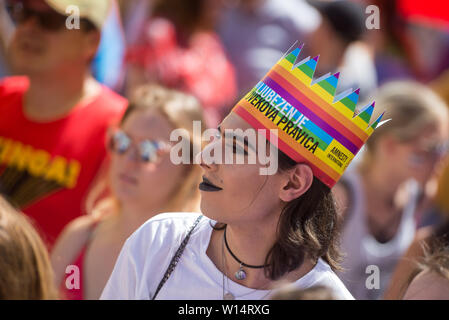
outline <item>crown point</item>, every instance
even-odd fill
[[[297,47],[299,48],[296,48],[290,53],[296,56],[296,58],[299,54],[301,50],[301,48]]]
[[[358,96],[360,93],[360,88],[359,88],[354,91]]]
[[[373,122],[375,123],[372,123],[370,127],[374,130],[381,126],[383,124],[389,121],[390,119],[383,122],[381,122],[382,119],[385,113],[385,111]]]
[[[334,74],[334,77],[338,79],[339,79],[340,73],[341,72],[338,72]]]
[[[311,60],[315,60],[317,63],[319,59],[319,56],[321,55],[318,55]]]

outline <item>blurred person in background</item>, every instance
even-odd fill
[[[441,72],[449,67],[449,61],[447,57],[449,53],[449,5],[438,0],[419,1],[399,0],[364,0],[365,6],[372,5],[377,6],[380,20],[378,29],[369,30],[367,42],[371,45],[375,52],[375,62],[379,85],[392,80],[411,79],[426,83],[436,78]]]
[[[236,87],[233,66],[228,60],[218,37],[213,30],[217,4],[210,0],[154,0],[150,6],[151,14],[135,45],[130,45],[125,59],[126,67],[126,92],[130,92],[139,85],[146,82],[160,83],[171,88],[175,88],[191,94],[198,98],[205,110],[206,123],[211,127],[215,127],[224,115],[224,108],[228,107],[233,103],[236,96]]]
[[[416,228],[416,215],[428,201],[423,191],[427,183],[434,177],[435,171],[446,152],[448,135],[448,112],[444,103],[438,96],[425,86],[411,82],[396,82],[382,86],[375,95],[376,103],[385,110],[385,119],[393,119],[376,130],[368,141],[360,164],[352,170],[348,170],[333,190],[339,204],[342,227],[341,249],[345,257],[342,264],[344,272],[338,274],[352,294],[358,299],[379,299],[387,287],[397,262],[413,240]],[[380,271],[379,288],[368,289],[366,283],[369,273],[366,268],[372,265],[377,266]]]
[[[9,46],[9,60],[14,73],[21,76],[5,78],[0,84],[0,141],[0,193],[34,220],[49,248],[66,224],[75,218],[85,213],[85,199],[89,188],[106,156],[104,141],[107,127],[120,118],[126,106],[126,100],[101,85],[90,76],[89,67],[99,44],[101,26],[108,13],[109,0],[90,1],[86,0],[26,0],[20,1],[10,0],[7,5],[16,27]],[[80,28],[66,28],[66,9],[69,4],[78,6],[80,10]]]
[[[319,25],[320,17],[319,13],[303,0],[285,0],[281,1],[271,0],[225,0],[216,27],[218,33],[229,55],[231,61],[235,67],[239,91],[238,95],[243,96],[265,75],[271,65],[275,64],[286,50],[297,40],[303,41],[306,33],[310,32]]]
[[[317,28],[306,35],[305,39],[306,45],[304,48],[307,53],[312,56],[319,56],[315,75],[320,76],[330,72],[340,71],[339,78],[339,86],[346,88],[360,88],[361,99],[367,98],[377,86],[377,78],[374,61],[374,56],[371,49],[365,42],[364,38],[366,31],[365,21],[366,17],[364,13],[363,8],[357,1],[342,1],[308,0],[307,2],[317,9],[320,14],[320,22]]]
[[[384,298],[388,300],[393,300],[402,299],[409,284],[411,278],[417,274],[417,266],[416,262],[424,259],[429,254],[436,254],[440,248],[444,246],[449,247],[449,216],[441,215],[442,222],[421,228],[417,230],[414,240],[399,261],[394,271],[388,288],[385,293]]]
[[[447,197],[449,190],[449,161],[446,161],[443,168],[436,187],[437,188],[435,197],[434,206],[431,210],[429,210],[420,218],[419,225],[421,227],[437,227],[440,225],[444,224],[449,216],[449,197]],[[430,87],[445,101],[447,106],[449,106],[449,68],[446,72],[430,83]]]
[[[123,29],[125,36],[126,45],[131,46],[138,44],[139,37],[142,33],[145,27],[145,22],[151,15],[151,11],[153,0],[117,0],[119,8],[120,14],[123,24]]]
[[[14,209],[4,198],[0,196],[0,251],[1,255],[0,262],[0,300],[31,300],[54,299],[58,298],[57,292],[53,282],[53,272],[47,250],[40,237],[26,216]]]
[[[413,278],[408,287],[403,298],[405,300],[449,300],[449,246],[446,245],[441,247],[436,251],[430,254],[426,254],[424,261],[419,264],[417,275]]]
[[[332,290],[327,287],[319,285],[320,286],[313,286],[309,288],[305,289],[291,288],[287,287],[282,289],[271,298],[271,300],[336,300],[333,294]]]
[[[412,243],[400,260],[395,270],[388,288],[385,293],[384,298],[389,300],[402,299],[410,278],[416,270],[416,262],[425,256],[426,247],[432,253],[435,249],[436,245],[442,243],[449,246],[449,200],[448,196],[449,188],[449,163],[447,158],[442,167],[441,172],[437,178],[434,188],[436,187],[435,194],[433,198],[432,206],[423,212],[418,218],[418,229]],[[449,107],[449,72],[447,71],[429,85],[445,102]]]
[[[106,186],[110,188],[112,196],[101,201],[93,209],[93,214],[78,218],[68,225],[57,242],[52,253],[52,260],[56,275],[56,282],[61,288],[63,297],[70,299],[98,299],[109,277],[121,248],[126,239],[144,222],[158,213],[167,211],[190,212],[199,210],[199,194],[198,185],[201,179],[199,166],[193,164],[194,144],[197,144],[197,150],[201,150],[201,136],[194,136],[193,122],[198,120],[204,129],[202,118],[202,109],[197,99],[183,93],[154,85],[147,85],[138,89],[121,122],[120,127],[111,131],[109,141],[111,160],[108,175],[94,192],[96,193]],[[169,145],[171,132],[178,128],[186,129],[185,133],[190,142],[190,164],[176,165],[171,162]],[[67,289],[65,269],[69,264],[79,267],[80,289]]]

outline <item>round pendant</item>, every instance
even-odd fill
[[[223,297],[224,300],[234,300],[235,298],[233,294],[229,292],[227,292]]]
[[[243,269],[239,269],[235,274],[235,278],[238,280],[244,280],[246,278],[246,274],[244,270]]]

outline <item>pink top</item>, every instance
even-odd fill
[[[66,300],[84,300],[83,285],[83,268],[85,256],[92,238],[93,233],[99,221],[95,221],[91,227],[90,234],[86,242],[80,251],[77,257],[70,265],[77,267],[79,279],[74,278],[75,272],[72,271],[68,273],[66,273],[64,281],[60,284],[60,293],[61,299]],[[75,281],[79,284],[79,288],[76,288]],[[68,285],[73,288],[68,289]]]

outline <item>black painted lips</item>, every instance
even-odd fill
[[[209,191],[207,192],[219,191],[223,189],[215,185],[209,180],[205,177],[203,175],[203,183],[202,181],[199,185],[199,189],[202,191]]]

